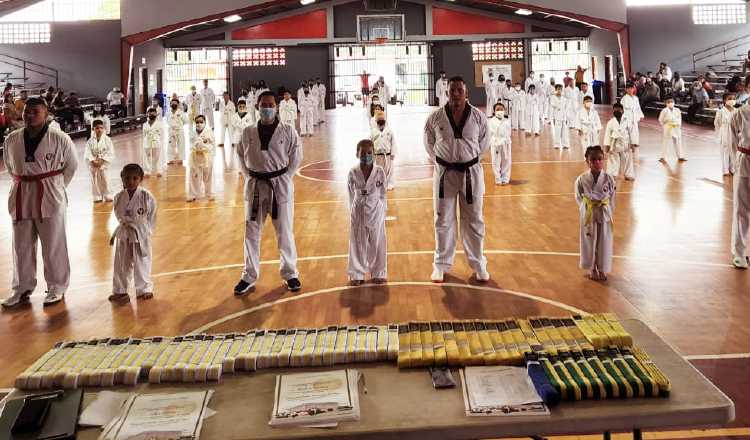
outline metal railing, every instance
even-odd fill
[[[30,72],[50,78],[54,79],[54,84],[56,88],[59,87],[59,71],[56,69],[30,61],[0,53],[0,65],[8,65],[21,70],[23,82],[25,87],[28,80],[28,73]]]
[[[750,34],[722,43],[715,45],[692,54],[693,67],[693,71],[696,72],[696,66],[698,62],[715,56],[721,54],[723,57],[721,62],[725,62],[728,60],[727,56],[727,52],[742,46],[750,44]]]

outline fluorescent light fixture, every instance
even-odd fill
[[[300,3],[303,5],[308,5],[314,3],[315,3],[316,0],[300,0]]]
[[[226,17],[225,16],[223,20],[228,23],[233,23],[242,20],[242,18],[240,15],[235,14]]]
[[[527,9],[520,8],[515,11],[516,14],[525,16],[532,15],[532,11]]]

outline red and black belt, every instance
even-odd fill
[[[249,170],[249,175],[255,179],[256,181],[254,188],[254,192],[251,213],[251,221],[256,221],[257,215],[259,208],[259,187],[258,185],[259,181],[264,181],[268,183],[271,189],[272,199],[271,216],[274,220],[278,218],[278,208],[274,188],[270,181],[272,179],[283,175],[288,171],[288,167],[283,168],[272,172],[261,172]]]
[[[62,174],[63,170],[62,169],[35,175],[19,175],[11,174],[15,182],[18,183],[16,195],[16,216],[15,221],[19,221],[23,220],[23,189],[22,182],[36,182],[37,190],[37,194],[36,207],[41,219],[42,216],[42,204],[44,192],[44,187],[42,180]]]
[[[738,147],[737,150],[742,153],[750,155],[750,148],[742,147]]]
[[[479,163],[479,156],[467,162],[454,163],[448,162],[441,158],[436,156],[436,162],[445,168],[440,177],[439,188],[439,198],[444,198],[444,183],[445,173],[450,170],[464,173],[466,185],[465,191],[467,204],[473,204],[472,180],[470,170],[471,167]]]

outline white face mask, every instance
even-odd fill
[[[728,100],[727,103],[728,106],[733,107],[736,105],[736,100]]]
[[[497,110],[496,112],[495,110],[495,116],[500,119],[504,118],[504,116],[505,112],[501,110]]]
[[[673,109],[674,108],[674,104],[675,103],[671,102],[667,104],[667,106],[669,109]]]
[[[203,123],[196,123],[196,130],[198,131],[202,131],[204,128],[205,124]]]
[[[521,87],[520,86],[516,86],[514,87],[516,91],[520,91],[521,89]]]

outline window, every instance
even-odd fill
[[[53,22],[76,21],[107,20],[116,20],[120,19],[120,0],[45,0],[22,9],[2,17],[0,21],[7,22]]]
[[[747,20],[746,4],[726,4],[704,5],[694,5],[692,8],[693,24],[708,24],[712,25],[723,24],[745,24]]]
[[[233,59],[233,66],[241,67],[256,66],[282,66],[286,65],[286,53],[285,48],[273,47],[265,47],[263,48],[241,48],[233,49],[232,55]]]
[[[18,44],[41,43],[49,43],[51,39],[50,27],[50,23],[0,23],[0,44]]]
[[[534,39],[531,43],[531,67],[538,79],[540,74],[544,74],[547,80],[554,78],[556,82],[562,84],[562,80],[567,72],[573,77],[578,65],[580,65],[587,70],[583,78],[587,81],[591,78],[590,71],[590,62],[588,39],[584,38],[577,39]]]
[[[165,91],[170,97],[173,92],[182,97],[190,93],[190,87],[194,86],[199,90],[203,88],[203,80],[208,78],[210,87],[219,95],[228,89],[228,69],[227,50],[216,48],[203,48],[199,49],[169,49],[166,54]]]
[[[474,61],[490,61],[513,60],[520,60],[524,59],[523,40],[507,40],[505,41],[491,41],[480,43],[472,43],[472,55]]]

